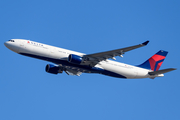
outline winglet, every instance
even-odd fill
[[[142,45],[146,45],[150,42],[149,41],[145,41],[147,42],[142,43]]]

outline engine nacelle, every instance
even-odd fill
[[[79,64],[83,61],[82,57],[77,55],[71,54],[68,56],[68,62],[75,64]]]
[[[45,69],[46,71],[46,72],[54,74],[62,73],[63,71],[63,69],[59,66],[57,65],[47,64]]]

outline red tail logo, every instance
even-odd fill
[[[146,69],[150,69],[154,71],[160,70],[159,69],[163,62],[168,52],[160,50],[159,52],[154,55],[142,64],[137,67],[141,67]]]

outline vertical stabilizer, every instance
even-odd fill
[[[164,60],[165,59],[168,52],[166,51],[161,50],[158,52],[146,61],[142,64],[140,65],[137,66],[139,67],[147,69],[150,69],[154,71],[158,71]]]

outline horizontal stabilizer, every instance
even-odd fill
[[[167,68],[169,69],[165,69],[151,72],[147,73],[150,75],[154,75],[163,74],[177,69],[173,68]]]

